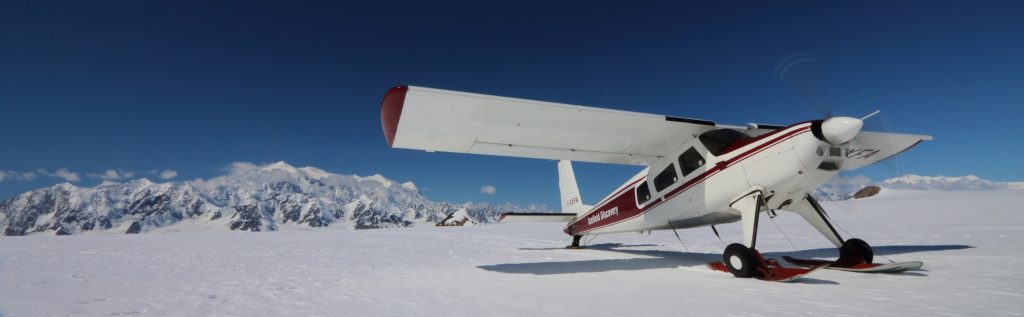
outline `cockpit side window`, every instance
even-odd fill
[[[679,156],[679,163],[683,174],[685,177],[705,164],[704,159],[695,148],[691,147]]]
[[[718,156],[727,152],[733,144],[740,140],[749,139],[750,137],[743,133],[732,129],[718,129],[703,133],[699,137],[699,139],[712,155]]]

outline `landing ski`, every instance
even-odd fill
[[[918,270],[923,266],[923,262],[915,261],[900,262],[883,264],[873,263],[860,263],[850,264],[838,263],[834,261],[809,259],[798,259],[787,256],[783,256],[784,260],[792,264],[809,267],[824,267],[828,269],[856,272],[869,273],[898,273],[910,270]]]
[[[781,266],[773,259],[768,259],[768,265],[759,270],[758,274],[754,278],[766,281],[783,282],[788,282],[796,280],[824,266],[815,266],[804,268],[790,268]],[[710,269],[727,273],[730,273],[727,265],[722,262],[714,262],[706,264]]]

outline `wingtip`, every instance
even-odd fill
[[[409,87],[404,85],[400,85],[389,89],[382,100],[381,105],[381,121],[384,134],[389,146],[393,145],[406,95],[408,91]]]

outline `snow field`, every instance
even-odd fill
[[[899,274],[868,274],[820,270],[795,283],[778,283],[736,278],[704,268],[705,263],[720,260],[724,245],[706,228],[680,230],[681,244],[669,230],[646,234],[626,233],[593,237],[588,250],[563,249],[570,239],[561,232],[561,224],[526,223],[469,227],[418,227],[374,230],[302,229],[257,233],[227,232],[186,232],[133,235],[35,236],[0,238],[0,316],[112,316],[116,315],[235,316],[309,315],[314,316],[493,316],[794,315],[862,316],[866,315],[1019,316],[1024,308],[1023,246],[1024,236],[1024,194],[1016,191],[932,192],[885,190],[878,198],[824,204],[846,238],[846,229],[875,246],[876,261],[924,260],[926,270]],[[768,256],[835,257],[835,249],[797,216],[783,211],[774,221],[762,216],[757,247]],[[724,242],[740,240],[738,223],[719,226]]]

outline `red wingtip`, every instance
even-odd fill
[[[384,134],[389,146],[393,144],[405,99],[406,94],[408,90],[408,86],[395,86],[387,91],[381,103],[381,121]]]

